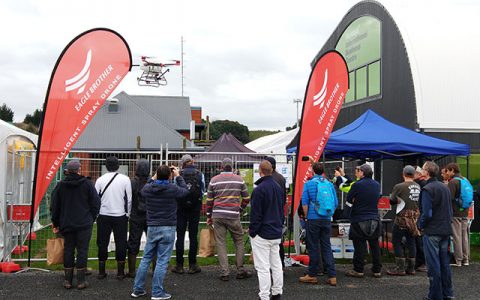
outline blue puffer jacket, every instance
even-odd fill
[[[184,180],[181,176],[175,177],[176,184],[165,181],[156,180],[148,182],[142,189],[141,194],[146,200],[147,226],[176,226],[177,220],[177,199],[180,199],[186,196],[189,192]]]

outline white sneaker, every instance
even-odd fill
[[[453,267],[460,267],[463,265],[461,263],[457,264],[458,263],[451,263],[450,266]]]
[[[467,261],[466,261],[461,264],[464,266],[469,266],[469,262]]]
[[[137,292],[135,291],[131,293],[131,297],[134,298],[138,298],[146,295],[146,292],[145,291],[141,292]]]
[[[162,296],[154,297],[152,295],[151,300],[166,300],[171,298],[172,297],[171,294],[165,293]]]

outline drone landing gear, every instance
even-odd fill
[[[140,77],[137,77],[137,81],[139,86],[147,86],[156,87],[163,86],[167,85],[167,81],[165,77],[165,74],[170,71],[167,68],[164,72],[160,72],[160,73],[148,71],[144,71]]]

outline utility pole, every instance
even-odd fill
[[[295,99],[293,99],[293,103],[296,103],[297,111],[296,120],[297,128],[299,128],[299,105],[302,101],[301,99],[297,98]]]
[[[183,47],[184,45],[184,40],[182,35],[181,38],[181,95],[183,98],[184,94],[184,53],[185,55]]]

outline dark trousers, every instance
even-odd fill
[[[309,220],[306,223],[307,232],[306,237],[308,241],[308,247],[309,261],[308,274],[313,277],[317,276],[318,272],[320,256],[319,252],[324,260],[325,266],[329,277],[336,277],[335,264],[331,247],[330,239],[331,235],[331,220]]]
[[[409,253],[408,256],[410,258],[416,258],[416,248],[415,237],[411,235],[409,231],[405,229],[401,229],[401,228],[394,224],[392,231],[392,241],[394,249],[395,257],[401,258],[405,257],[404,248],[401,242],[405,236],[405,246]]]
[[[419,236],[415,238],[416,246],[416,256],[415,269],[426,264],[425,259],[424,251],[423,246],[423,237],[421,236]]]
[[[141,239],[143,232],[147,233],[147,229],[148,229],[146,222],[147,221],[143,218],[139,220],[130,219],[129,222],[129,235],[127,244],[128,252],[129,254],[133,255],[137,255],[139,252],[141,241]]]
[[[187,227],[189,234],[189,241],[190,239],[188,258],[190,266],[194,265],[198,262],[196,258],[198,247],[198,241],[197,237],[198,233],[198,228],[200,217],[200,210],[195,210],[177,209],[177,238],[175,246],[176,248],[176,261],[177,265],[183,266],[184,262],[184,246],[185,234]]]
[[[357,272],[364,273],[364,267],[365,263],[364,259],[367,252],[367,240],[369,245],[372,258],[372,264],[373,262],[372,271],[374,273],[380,273],[382,266],[380,260],[380,249],[378,239],[364,240],[366,239],[353,239],[354,252],[353,263],[354,270]]]
[[[116,249],[115,250],[116,253],[115,258],[118,261],[125,261],[126,255],[127,238],[128,224],[128,218],[124,216],[115,217],[111,216],[99,215],[97,219],[97,235],[98,257],[99,261],[106,261],[108,257],[108,244],[109,246],[111,232],[113,231]]]
[[[91,238],[92,232],[92,226],[90,228],[83,230],[65,233],[63,234],[64,240],[64,268],[72,268],[76,266],[79,269],[86,268],[87,266],[88,253],[89,243]],[[75,248],[77,252],[77,259],[75,263]]]

